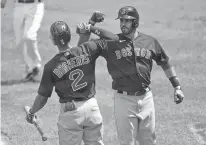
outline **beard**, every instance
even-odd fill
[[[133,29],[132,28],[128,28],[124,26],[120,28],[122,29],[121,30],[124,35],[130,34],[131,33]]]

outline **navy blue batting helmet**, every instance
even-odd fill
[[[125,6],[121,8],[118,13],[118,17],[116,19],[124,18],[127,19],[134,19],[139,20],[139,15],[137,11],[134,7],[130,6]]]
[[[70,43],[71,36],[71,32],[69,27],[65,22],[61,21],[57,21],[55,22],[51,25],[50,30],[51,35],[53,38],[56,45],[64,45],[68,43],[69,41]]]
[[[118,17],[115,19],[122,19],[120,18],[135,20],[133,22],[133,26],[136,27],[138,27],[139,23],[139,14],[135,8],[131,6],[125,6],[121,8],[120,9],[118,13]]]

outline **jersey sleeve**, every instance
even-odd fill
[[[106,53],[108,49],[108,41],[110,41],[103,38],[101,39],[96,39],[92,40],[97,46],[97,48],[101,50],[100,56],[106,57],[104,56],[108,53]]]
[[[155,51],[153,53],[153,60],[155,60],[157,64],[157,65],[161,65],[165,63],[169,60],[169,58],[166,53],[165,51],[156,39],[154,41],[154,47]]]
[[[98,56],[103,54],[107,49],[107,42],[104,38],[102,39],[94,39],[90,41],[83,43],[82,46],[89,48],[90,52],[93,54],[97,54]]]
[[[51,96],[53,89],[54,84],[53,81],[52,76],[52,72],[48,66],[49,65],[45,65],[44,68],[40,84],[38,91],[38,94],[45,97],[51,97]]]

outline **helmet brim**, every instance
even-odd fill
[[[125,15],[123,16],[117,17],[115,20],[123,18],[121,19],[136,19],[136,18],[131,16]]]

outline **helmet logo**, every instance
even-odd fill
[[[127,15],[127,12],[125,8],[123,8],[122,10],[121,8],[120,14],[123,15]]]
[[[65,32],[66,30],[66,26],[64,25],[60,25],[57,31],[58,34],[61,34]]]
[[[67,28],[65,27],[67,26],[63,25],[61,26],[63,31]]]

